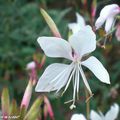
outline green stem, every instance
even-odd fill
[[[103,40],[103,38],[108,36],[110,34],[114,32],[117,28],[118,27],[114,27],[110,32],[104,35],[104,36],[97,40],[97,43]]]
[[[89,99],[86,103],[86,108],[87,120],[90,120],[90,101]],[[86,101],[89,97],[89,95],[87,89],[85,87],[86,99]]]

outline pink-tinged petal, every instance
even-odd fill
[[[81,63],[81,64],[85,66],[93,72],[93,73],[101,82],[105,83],[110,84],[110,79],[109,75],[107,71],[98,59],[92,56],[90,57],[86,60]]]
[[[105,29],[106,33],[108,33],[112,27],[114,23],[114,17],[109,17],[106,21],[105,25]]]
[[[115,105],[111,106],[110,110],[107,112],[105,116],[105,120],[116,120],[118,116],[119,112],[119,108],[118,104],[113,104]]]
[[[40,45],[40,46],[48,57],[61,57],[66,58],[71,60],[72,58],[72,49],[69,43],[65,40],[61,38],[53,37],[39,37],[37,40]]]
[[[28,69],[26,70],[31,70],[36,68],[36,64],[33,60],[32,62],[28,63],[26,68]]]
[[[93,110],[91,110],[90,115],[90,119],[93,120],[103,120],[101,116]]]
[[[104,23],[106,19],[102,17],[100,17],[96,20],[95,25],[96,29],[99,29]]]
[[[118,5],[116,4],[110,4],[112,5],[107,5],[101,10],[100,15],[96,21],[95,25],[97,30],[98,29],[99,29],[109,17],[113,17],[119,13],[120,13],[120,10]]]
[[[116,33],[115,34],[118,41],[120,41],[120,23],[117,27]]]
[[[74,114],[73,116],[72,114],[71,120],[85,120],[87,119],[83,116],[85,115],[79,114]]]
[[[35,89],[36,92],[48,92],[58,90],[63,87],[64,87],[67,82],[68,79],[71,72],[73,68],[73,65],[72,64],[70,65],[55,63],[50,65],[46,68],[46,69],[43,74],[40,78]]]
[[[82,57],[82,56],[91,52],[95,50],[96,48],[96,36],[91,27],[89,26],[85,26],[83,29],[79,30],[80,31],[70,36],[69,41],[71,45],[77,54],[78,56]]]

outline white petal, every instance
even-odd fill
[[[76,23],[69,23],[68,26],[70,30],[72,30],[73,33],[75,33],[79,31],[80,30],[80,26]]]
[[[100,18],[99,16],[95,23],[95,26],[97,30],[98,28],[99,30],[100,26],[101,28],[104,23],[106,19],[100,16]]]
[[[118,116],[119,110],[119,106],[117,104],[113,104],[115,105],[111,106],[110,110],[107,112],[105,116],[105,120],[115,120]]]
[[[72,114],[71,120],[85,120],[87,119],[83,116],[85,115],[79,114],[74,114],[73,116]]]
[[[103,120],[100,115],[93,110],[91,110],[90,115],[90,120]]]
[[[113,17],[120,12],[119,7],[117,4],[110,4],[112,5],[107,5],[101,10],[100,15],[96,21],[95,25],[98,30],[104,23],[107,18],[112,17]]]
[[[77,54],[82,57],[82,56],[91,52],[95,50],[96,48],[96,36],[94,32],[93,32],[91,27],[90,26],[86,26],[82,29],[80,29],[80,31],[70,36],[69,41],[71,45]]]
[[[105,25],[105,31],[108,33],[112,27],[114,22],[114,17],[111,17],[107,19]]]
[[[76,33],[77,32],[85,26],[85,22],[83,17],[78,13],[76,13],[77,22],[76,23],[72,23],[68,24],[69,29],[71,29],[73,33]]]
[[[36,92],[48,92],[56,90],[62,88],[66,83],[73,68],[73,67],[72,63],[71,65],[68,65],[56,63],[49,65],[46,69],[43,74],[40,78],[35,89]]]
[[[85,26],[85,21],[83,17],[78,13],[76,13],[77,21],[79,28],[83,29],[81,28]]]
[[[92,57],[89,58],[81,63],[81,64],[85,66],[92,71],[97,78],[102,82],[109,84],[110,84],[110,80],[109,75],[107,71],[98,59],[92,56]]]
[[[72,50],[71,47],[68,42],[61,38],[53,37],[39,37],[37,40],[43,50],[48,57],[61,57],[69,59],[73,59],[71,58],[72,54]]]

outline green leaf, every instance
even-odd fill
[[[10,116],[11,116],[11,119],[10,120],[15,120],[16,119],[16,120],[19,120],[19,118],[20,116],[19,116],[19,109],[18,110],[17,103],[16,103],[16,100],[13,100],[11,104],[11,107],[10,107]],[[14,115],[16,118],[13,117]],[[13,118],[12,117],[13,117]]]
[[[40,97],[38,98],[37,98],[35,102],[34,102],[32,106],[26,115],[24,120],[33,120],[37,119],[38,116],[40,112],[40,107],[43,101],[43,99],[44,98]]]
[[[26,107],[24,106],[22,106],[20,110],[20,116],[19,120],[23,120],[25,116],[26,112]]]

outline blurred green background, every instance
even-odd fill
[[[89,19],[92,1],[93,0],[88,0],[85,8],[83,4],[85,1],[83,0],[0,0],[0,93],[1,95],[2,88],[6,86],[8,87],[10,91],[11,99],[15,98],[19,105],[21,100],[28,81],[28,74],[26,70],[26,64],[31,61],[37,56],[40,61],[43,54],[36,40],[40,36],[53,36],[51,32],[39,11],[40,7],[44,8],[49,14],[55,22],[58,27],[61,34],[63,38],[68,39],[68,26],[67,28],[68,23],[75,21],[75,12],[79,12],[86,20],[87,23],[90,24]],[[112,41],[108,42],[105,50],[98,47],[96,51],[92,53],[102,62],[108,71],[110,75],[111,79],[111,85],[107,85],[101,82],[96,78],[95,78],[93,74],[85,69],[86,73],[88,77],[91,88],[94,94],[90,101],[91,109],[97,110],[100,109],[104,112],[107,111],[112,103],[117,102],[120,106],[120,42],[117,41],[115,36],[113,33],[112,37]],[[55,116],[56,120],[69,120],[73,113],[82,113],[86,114],[86,110],[85,97],[84,87],[81,80],[80,100],[76,102],[77,108],[73,110],[69,109],[70,104],[64,104],[65,101],[71,99],[72,95],[72,88],[67,90],[63,97],[56,97],[54,93],[47,94],[51,102]],[[96,18],[98,17],[99,13],[103,6],[107,4],[115,3],[120,4],[119,0],[105,0],[107,1],[98,0]],[[42,74],[45,68],[50,64],[54,62],[58,62],[65,61],[62,59],[55,59],[47,58],[45,64],[42,69],[37,71],[38,73],[38,78]],[[33,94],[31,102],[40,94],[34,92],[33,90]]]

